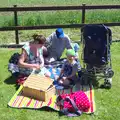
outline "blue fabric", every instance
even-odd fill
[[[49,67],[47,68],[51,74],[50,78],[55,80],[57,75],[58,77],[60,74],[61,68],[59,67]]]
[[[73,43],[73,45],[72,45],[75,52],[78,52],[79,48],[80,50],[80,45],[79,47],[78,43]]]
[[[64,66],[64,71],[66,76],[68,76],[72,74],[72,66],[71,66],[67,64]]]

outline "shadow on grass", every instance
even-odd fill
[[[72,114],[72,112],[69,114],[70,116],[68,116],[63,113],[64,112],[58,111],[57,111],[49,107],[44,107],[39,109],[41,110],[39,111],[44,111],[53,112],[57,112],[59,116],[60,117],[64,117],[65,116],[69,118],[70,117],[79,117],[81,115],[77,115],[77,113],[76,116],[71,116],[74,115],[75,115],[74,111]],[[90,113],[91,116],[93,113]],[[70,114],[71,114],[72,115],[70,115]]]
[[[62,113],[62,112],[54,110],[53,108],[47,107],[43,107],[38,110],[42,111],[53,112],[54,112],[58,113],[59,117],[65,116],[66,115]]]
[[[19,85],[17,85],[16,81],[18,77],[18,73],[14,73],[16,74],[12,74],[11,76],[4,80],[4,83],[9,84],[14,84],[16,88],[16,91],[19,87]]]
[[[21,109],[25,109],[29,110],[27,109],[32,110],[42,111],[45,112],[45,111],[48,112],[53,112],[58,113],[58,116],[61,117],[66,115],[61,112],[49,107],[45,106],[44,107],[36,109],[32,108],[23,108]]]
[[[108,86],[105,86],[103,82],[101,85],[100,81],[96,80],[94,80],[92,84],[95,90],[96,89],[110,89],[112,87]]]

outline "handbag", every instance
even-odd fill
[[[88,111],[90,107],[90,102],[86,94],[82,91],[75,91],[77,92],[73,92],[69,94],[62,94],[57,97],[57,105],[60,106],[60,111],[64,114],[68,116],[79,116],[83,113],[81,112],[88,112]]]

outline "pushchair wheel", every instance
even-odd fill
[[[114,71],[110,68],[106,71],[105,71],[104,75],[109,78],[112,78],[114,74]]]
[[[108,77],[111,78],[113,77],[114,73],[112,69],[111,68],[108,72]]]
[[[107,78],[106,80],[105,78],[104,87],[110,89],[112,86],[112,78]]]

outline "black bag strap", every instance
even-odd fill
[[[72,117],[79,116],[83,113],[81,111],[73,112],[69,112],[67,108],[65,108],[61,110],[62,113],[69,117]]]
[[[74,109],[74,112],[70,113],[72,112],[69,112],[67,108],[63,108],[61,111],[61,112],[70,117],[79,116],[82,114],[82,110],[81,112],[76,105],[75,101],[69,97],[68,96],[64,99],[62,99],[59,101],[60,105],[64,106],[64,101],[69,101]]]

